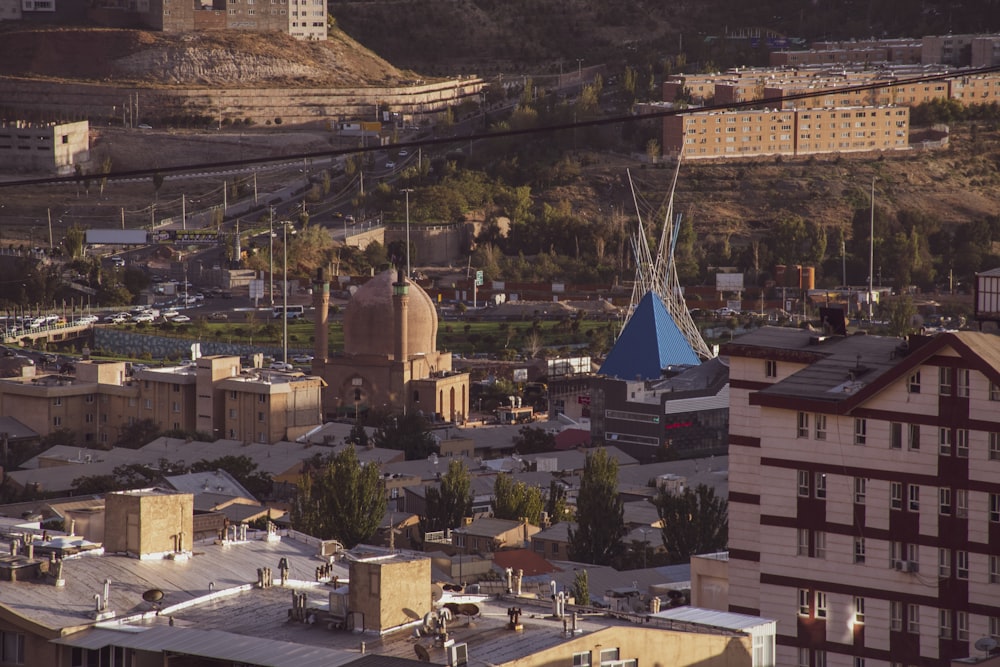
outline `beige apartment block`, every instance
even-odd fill
[[[89,158],[89,123],[85,121],[66,123],[32,123],[25,121],[1,121],[0,126],[0,168],[6,169],[32,171],[72,171],[74,165],[87,162]]]

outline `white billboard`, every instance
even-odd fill
[[[104,245],[146,245],[148,242],[148,234],[146,230],[131,230],[115,229],[90,229],[86,230],[86,243],[89,245],[99,244]]]
[[[744,273],[716,273],[716,291],[721,292],[727,292],[742,291],[744,288]]]

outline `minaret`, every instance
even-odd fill
[[[397,271],[397,281],[393,283],[393,295],[394,331],[395,336],[393,353],[395,362],[405,362],[408,357],[408,285],[401,267]]]
[[[315,311],[315,326],[313,371],[318,372],[325,364],[328,358],[328,339],[329,335],[328,318],[330,295],[330,283],[326,278],[324,268],[320,267],[317,271],[317,276],[313,283],[313,303]]]

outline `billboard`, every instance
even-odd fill
[[[217,244],[220,239],[219,234],[214,230],[194,229],[192,230],[176,230],[175,235],[175,242],[189,244]]]
[[[721,292],[731,292],[742,291],[744,288],[744,273],[716,273],[716,291]]]
[[[140,230],[115,229],[90,229],[86,230],[86,244],[91,245],[146,245],[148,242],[148,234],[146,230]]]

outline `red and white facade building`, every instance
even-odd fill
[[[1000,638],[1000,337],[977,332],[942,333],[932,337],[824,336],[804,330],[764,327],[723,347],[730,364],[729,610],[777,620],[777,664],[798,667],[931,667],[976,654],[973,644],[982,637]]]

